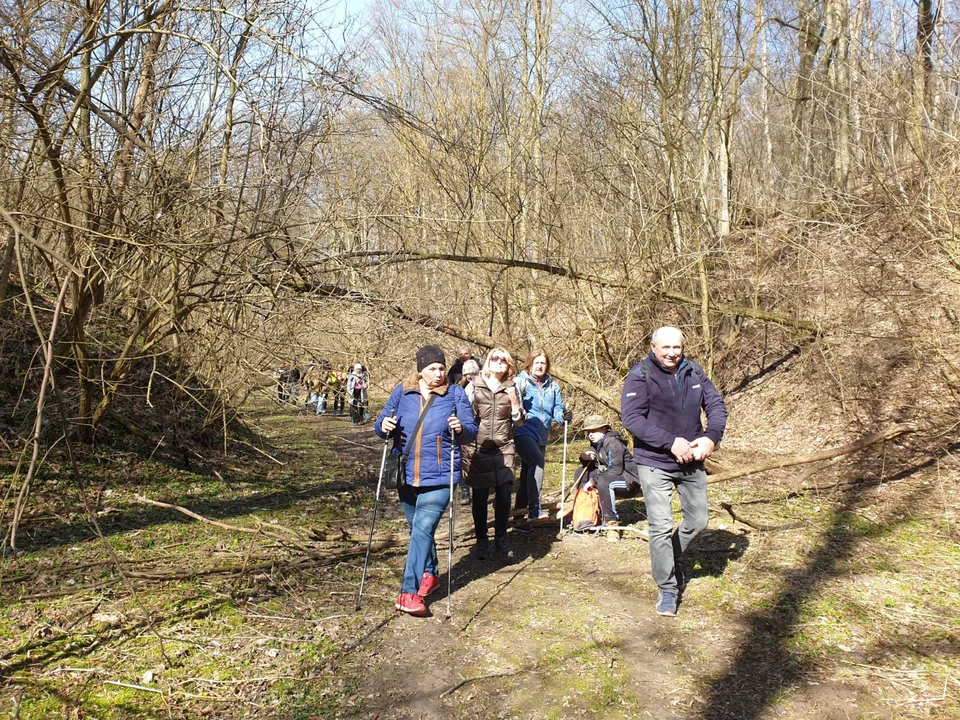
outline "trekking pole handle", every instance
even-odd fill
[[[389,443],[392,436],[396,429],[396,425],[391,429],[392,430],[387,431],[384,439],[385,444]],[[396,408],[392,408],[390,414],[384,419],[394,419],[396,415]],[[383,424],[381,421],[381,429]]]
[[[462,424],[460,422],[455,410],[447,419],[449,429],[450,429],[451,438],[451,442],[453,442],[457,434],[457,428],[456,430],[452,424],[451,426],[451,421],[456,420],[459,427],[462,428]]]

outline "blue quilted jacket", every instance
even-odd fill
[[[471,405],[463,388],[456,385],[445,385],[433,391],[436,395],[415,438],[408,437],[416,425],[422,408],[427,402],[420,393],[418,376],[412,375],[394,389],[377,419],[374,429],[378,436],[385,439],[386,435],[382,429],[382,421],[395,412],[399,423],[393,434],[394,440],[392,453],[408,452],[405,482],[418,488],[445,485],[450,483],[451,452],[453,456],[454,484],[461,481],[461,461],[459,445],[470,443],[476,438],[478,427]],[[458,435],[451,432],[446,419],[455,414],[462,424],[462,430]]]

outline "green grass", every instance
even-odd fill
[[[0,561],[0,577],[27,576],[30,582],[1,585],[0,651],[8,667],[23,667],[12,684],[20,718],[45,718],[79,714],[106,719],[168,717],[164,702],[197,711],[210,702],[220,708],[215,696],[253,677],[295,678],[266,681],[256,692],[275,717],[332,717],[348,704],[340,691],[330,693],[327,679],[300,680],[336,658],[340,646],[330,637],[302,631],[304,624],[283,619],[330,615],[323,596],[309,600],[319,605],[315,610],[304,609],[300,586],[311,578],[279,569],[238,578],[220,574],[164,583],[129,579],[139,585],[135,599],[124,582],[44,600],[20,600],[27,594],[94,584],[117,573],[100,539],[95,537],[69,483],[39,482],[30,511],[38,519],[23,536],[28,553]],[[288,553],[271,541],[196,522],[174,511],[150,507],[137,500],[136,493],[179,504],[223,523],[252,528],[261,520],[305,531],[322,524],[336,524],[359,510],[358,494],[346,484],[335,454],[318,446],[298,416],[275,412],[262,414],[256,405],[251,411],[268,444],[279,438],[283,446],[265,448],[285,463],[282,467],[253,451],[245,453],[240,473],[223,470],[221,479],[141,457],[99,455],[83,460],[81,470],[89,499],[99,496],[100,525],[113,552],[123,561],[149,561],[127,567],[132,574],[146,570],[186,572],[209,565],[244,562],[248,553],[273,555],[281,562]],[[103,684],[107,679],[139,685],[147,669],[156,672],[150,687],[164,691],[167,695]],[[242,703],[230,703],[225,717],[259,716]],[[94,621],[93,614],[121,618],[117,626]],[[96,672],[56,671],[63,667],[92,669]],[[144,621],[145,610],[152,617],[153,629]],[[56,682],[40,681],[55,671]],[[76,570],[74,565],[105,563]],[[156,632],[164,635],[163,653]]]
[[[264,433],[257,445],[283,462],[282,466],[247,448],[229,461],[237,470],[220,470],[223,479],[136,456],[95,455],[82,463],[90,498],[102,489],[99,520],[112,550],[124,561],[152,561],[128,566],[137,598],[122,583],[31,601],[27,594],[69,590],[116,576],[102,542],[91,531],[68,481],[40,483],[25,542],[37,544],[20,558],[0,560],[1,576],[27,575],[27,581],[0,584],[0,659],[4,664],[4,696],[17,699],[20,718],[83,716],[111,719],[177,716],[233,718],[363,718],[371,705],[391,700],[397,686],[379,685],[366,677],[380,659],[376,653],[344,653],[344,639],[363,636],[399,581],[403,551],[379,556],[371,567],[368,615],[351,612],[360,559],[323,567],[284,565],[299,552],[270,540],[198,523],[176,512],[148,507],[136,499],[136,493],[181,504],[220,522],[249,528],[272,521],[303,532],[327,525],[365,533],[371,492],[356,480],[355,456],[341,466],[333,450],[317,442],[303,418],[260,401],[249,409],[248,421]],[[717,512],[711,519],[711,532],[691,548],[688,605],[675,622],[658,627],[658,646],[683,670],[670,680],[678,712],[706,692],[752,630],[784,667],[803,668],[800,682],[773,690],[768,701],[778,715],[805,701],[806,682],[855,682],[862,717],[960,717],[956,696],[960,674],[960,551],[940,505],[918,509],[914,500],[897,505],[900,485],[891,486],[883,503],[844,511],[834,496],[809,494],[780,502],[743,505],[751,499],[783,494],[775,488],[750,481],[711,489],[711,501],[730,500],[749,517],[769,525],[808,520],[806,527],[771,534],[748,530]],[[600,607],[582,608],[575,602],[585,579],[553,572],[578,546],[569,540],[511,580],[507,593],[487,605],[463,642],[455,671],[467,679],[504,671],[516,674],[496,680],[496,716],[638,718],[644,709],[623,659],[629,626]],[[656,590],[634,570],[647,562],[647,544],[624,541],[613,550],[617,594],[648,605]],[[250,563],[272,558],[274,566],[242,576],[209,575],[164,582],[136,577],[134,573],[243,563],[251,551]],[[492,684],[479,681],[445,700],[453,712],[474,710]],[[548,446],[546,492],[560,488],[562,441]],[[166,695],[103,684],[107,679],[139,684],[148,669],[156,674],[149,685]],[[728,633],[729,647],[685,641],[718,628]],[[938,696],[947,680],[948,696],[940,703],[910,705],[908,701]],[[621,513],[640,519],[641,499],[622,503]],[[405,529],[402,517],[378,521],[380,531]],[[570,442],[567,481],[571,481],[580,440]],[[118,624],[93,620],[93,613],[122,618]],[[480,607],[459,607],[456,613],[466,619]],[[548,602],[554,593],[571,598],[567,605]],[[165,659],[154,631],[164,636]],[[106,563],[77,570],[75,564]]]

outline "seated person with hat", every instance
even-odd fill
[[[591,448],[580,455],[580,460],[589,474],[588,484],[592,482],[598,491],[602,523],[608,528],[606,534],[608,541],[615,542],[620,539],[620,531],[615,529],[619,519],[615,507],[615,497],[633,497],[642,492],[636,464],[623,436],[613,430],[602,415],[591,415],[585,420],[581,429],[586,432],[591,443]]]

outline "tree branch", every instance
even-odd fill
[[[901,423],[888,426],[881,430],[839,447],[826,450],[811,454],[797,455],[778,459],[736,470],[732,470],[720,473],[714,476],[709,480],[709,484],[724,482],[749,475],[792,466],[822,461],[845,455],[851,454],[896,437],[918,431],[920,427],[915,423]]]

